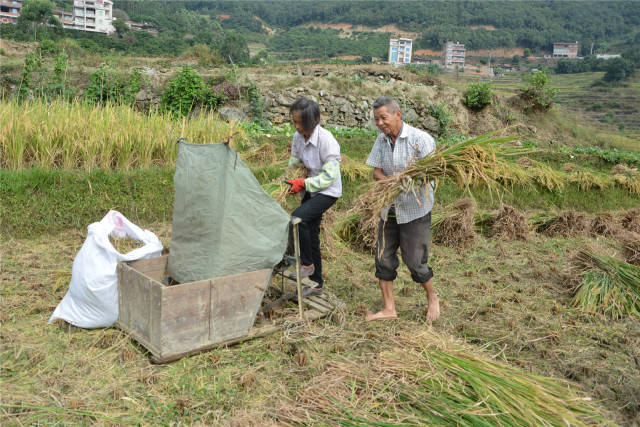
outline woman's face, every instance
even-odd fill
[[[295,128],[297,132],[304,136],[308,138],[311,135],[304,129],[303,124],[300,112],[298,111],[293,111],[291,115],[293,127]]]

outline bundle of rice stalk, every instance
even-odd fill
[[[636,177],[638,174],[638,169],[629,167],[624,164],[615,164],[617,165],[613,166],[610,172],[611,175],[622,175],[630,177]]]
[[[600,313],[612,318],[617,319],[627,316],[634,316],[640,318],[640,268],[604,254],[602,250],[591,245],[586,245],[579,250],[574,259],[575,269],[581,278],[574,290],[574,294],[571,303],[582,311],[589,313]]]
[[[418,160],[402,172],[382,180],[375,182],[367,197],[372,205],[373,211],[377,214],[381,212],[383,208],[391,204],[397,196],[403,193],[412,193],[417,196],[419,189],[431,181],[435,181],[436,187],[439,179],[446,177],[453,178],[459,186],[464,188],[474,185],[485,185],[491,189],[498,185],[494,171],[505,158],[511,156],[518,156],[532,151],[525,148],[508,146],[504,144],[515,139],[517,137],[494,137],[495,132],[447,146],[443,144],[427,156]]]
[[[270,143],[266,143],[262,145],[255,147],[247,151],[240,153],[244,160],[249,162],[253,162],[259,164],[264,164],[273,163],[277,160],[276,151],[276,147]]]
[[[563,173],[554,169],[546,164],[533,160],[527,157],[521,157],[518,161],[518,165],[524,169],[529,178],[542,187],[550,190],[563,189],[566,181],[563,176]]]
[[[475,214],[475,207],[471,199],[465,198],[446,207],[435,220],[432,215],[432,224],[433,242],[451,248],[464,249],[470,247],[477,237],[474,218]]]
[[[633,194],[640,194],[640,176],[614,175],[612,178],[618,185]]]
[[[640,267],[640,234],[634,233],[632,232],[622,238],[623,250],[623,254],[627,263]]]
[[[559,235],[566,236],[576,236],[585,234],[589,229],[589,219],[584,213],[572,210],[568,210],[562,212],[556,216],[549,216],[545,218],[544,216],[539,216],[533,220],[535,221],[540,221],[536,227],[536,231],[551,236]]]
[[[528,238],[529,229],[525,215],[512,207],[504,204],[493,218],[490,230],[490,236],[494,236],[512,240],[518,239],[525,240]]]
[[[341,155],[342,159],[340,166],[341,176],[345,179],[353,182],[359,179],[367,179],[372,176],[372,172],[371,168],[364,163],[359,161],[354,160],[349,157],[345,155]]]
[[[615,216],[609,213],[605,213],[597,215],[591,220],[590,227],[590,232],[595,235],[610,236],[619,234],[621,231],[621,227]]]
[[[313,378],[305,389],[278,411],[278,419],[301,424],[336,424],[352,426],[376,425],[380,426],[403,425],[512,426],[536,425],[545,426],[585,426],[605,421],[588,399],[582,397],[565,382],[558,379],[538,376],[492,359],[470,348],[427,331],[420,333],[401,331],[394,338],[394,349],[382,352],[374,360],[350,360],[345,358],[329,362],[324,373]]]
[[[623,216],[621,222],[622,226],[627,230],[636,233],[640,233],[640,208],[632,208],[627,211]]]
[[[280,204],[284,203],[291,187],[291,186],[284,181],[308,176],[308,171],[304,166],[296,165],[287,167],[284,173],[277,178],[268,183],[262,185],[262,188],[273,198]]]
[[[583,170],[579,170],[568,174],[567,179],[568,183],[575,184],[580,189],[586,191],[595,188],[601,189],[601,190],[613,187],[616,182],[611,176],[605,174],[592,172]]]
[[[334,238],[333,231],[338,221],[338,217],[335,208],[327,210],[323,215],[323,218],[321,224],[320,236],[322,246],[327,254],[329,258],[334,259],[336,256],[336,247]]]
[[[361,195],[354,203],[353,207],[347,211],[345,216],[338,220],[334,228],[334,232],[337,237],[344,242],[353,246],[358,249],[371,253],[375,253],[376,245],[378,221],[379,217],[375,216],[370,206]]]

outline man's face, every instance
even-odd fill
[[[387,106],[382,106],[374,110],[374,117],[376,125],[380,131],[387,135],[395,135],[396,137],[402,126],[402,114],[400,110],[396,110],[395,112],[391,113],[387,111]]]

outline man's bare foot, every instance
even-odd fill
[[[391,319],[395,319],[397,318],[397,314],[395,310],[382,310],[376,313],[367,315],[365,319],[367,322],[376,320]]]
[[[426,316],[428,322],[430,323],[436,320],[440,317],[440,308],[438,296],[434,294],[433,296],[428,298],[428,308]]]

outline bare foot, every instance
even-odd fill
[[[426,316],[429,323],[430,323],[436,320],[440,317],[440,308],[438,296],[434,294],[433,297],[428,297],[428,308]]]
[[[370,314],[365,317],[366,322],[377,320],[389,319],[393,319],[397,318],[397,314],[395,310],[386,310],[386,309],[378,312],[374,314]]]

